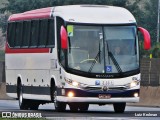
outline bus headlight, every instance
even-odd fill
[[[88,85],[81,83],[78,82],[65,78],[65,81],[69,84],[75,87],[80,88],[86,87]]]
[[[79,83],[74,81],[72,82],[72,86],[78,87],[79,85]]]
[[[129,89],[130,88],[137,87],[135,86],[139,85],[140,82],[136,80],[133,81],[125,86]]]
[[[134,87],[138,84],[134,81],[130,83],[130,88]]]
[[[139,81],[132,81],[130,84],[130,88],[137,87],[135,86],[139,85]]]

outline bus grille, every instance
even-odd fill
[[[99,87],[95,86],[88,86],[82,89],[85,89],[83,90],[90,91],[103,91],[102,88],[102,86],[97,86]],[[108,91],[113,90],[118,91],[122,91],[128,89],[124,86],[117,86],[113,87],[108,87]]]

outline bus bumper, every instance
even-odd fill
[[[139,97],[130,97],[116,98],[105,99],[101,99],[94,97],[71,97],[61,96],[57,96],[57,100],[61,102],[67,102],[65,103],[74,102],[79,102],[94,103],[112,103],[123,102],[132,103],[139,102]]]
[[[96,103],[109,103],[122,102],[126,102],[130,103],[139,102],[139,89],[123,90],[112,90],[104,91],[100,90],[94,91],[88,91],[79,89],[67,88],[65,89],[59,89],[57,93],[57,100],[61,102],[67,102],[65,103],[72,102],[79,102]]]

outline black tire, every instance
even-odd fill
[[[38,110],[39,104],[39,103],[33,100],[24,99],[23,96],[23,87],[21,83],[21,81],[18,85],[17,93],[19,102],[19,106],[21,110],[29,110],[27,109],[34,110]]]
[[[66,110],[66,103],[58,101],[57,100],[57,92],[56,88],[55,88],[52,94],[54,94],[54,99],[53,97],[54,100],[55,110],[59,112],[62,112]]]
[[[26,99],[23,98],[23,87],[21,83],[21,81],[18,85],[17,93],[19,102],[19,106],[21,110],[25,110],[29,109],[29,105]]]
[[[79,110],[82,111],[87,111],[89,107],[89,104],[87,103],[80,103],[79,106]]]
[[[115,113],[124,113],[126,105],[126,103],[114,103],[113,105]]]
[[[56,90],[55,83],[53,82],[51,82],[51,86],[50,91],[51,101],[54,102],[54,96],[55,98],[54,94],[55,90]]]
[[[70,111],[75,112],[79,111],[78,110],[78,107],[80,107],[76,104],[78,103],[69,103]]]

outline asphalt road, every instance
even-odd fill
[[[39,110],[35,111],[25,110],[19,110],[18,101],[14,100],[0,100],[0,114],[3,112],[8,111],[6,112],[25,113],[41,113],[43,117],[47,117],[47,119],[52,119],[54,118],[62,120],[64,118],[68,120],[75,119],[79,120],[82,119],[87,119],[91,120],[96,119],[104,120],[107,119],[112,120],[116,119],[121,120],[129,120],[127,119],[134,120],[144,120],[148,119],[148,120],[152,119],[155,120],[155,119],[159,120],[160,118],[160,108],[158,107],[144,107],[130,106],[126,106],[125,112],[122,114],[120,114],[114,113],[113,106],[111,105],[100,106],[96,105],[91,105],[89,106],[89,110],[85,112],[78,112],[74,113],[69,111],[69,107],[67,105],[67,110],[64,112],[56,112],[54,109],[54,104],[49,104],[41,105],[39,106]],[[153,117],[153,115],[155,116],[157,117]]]

